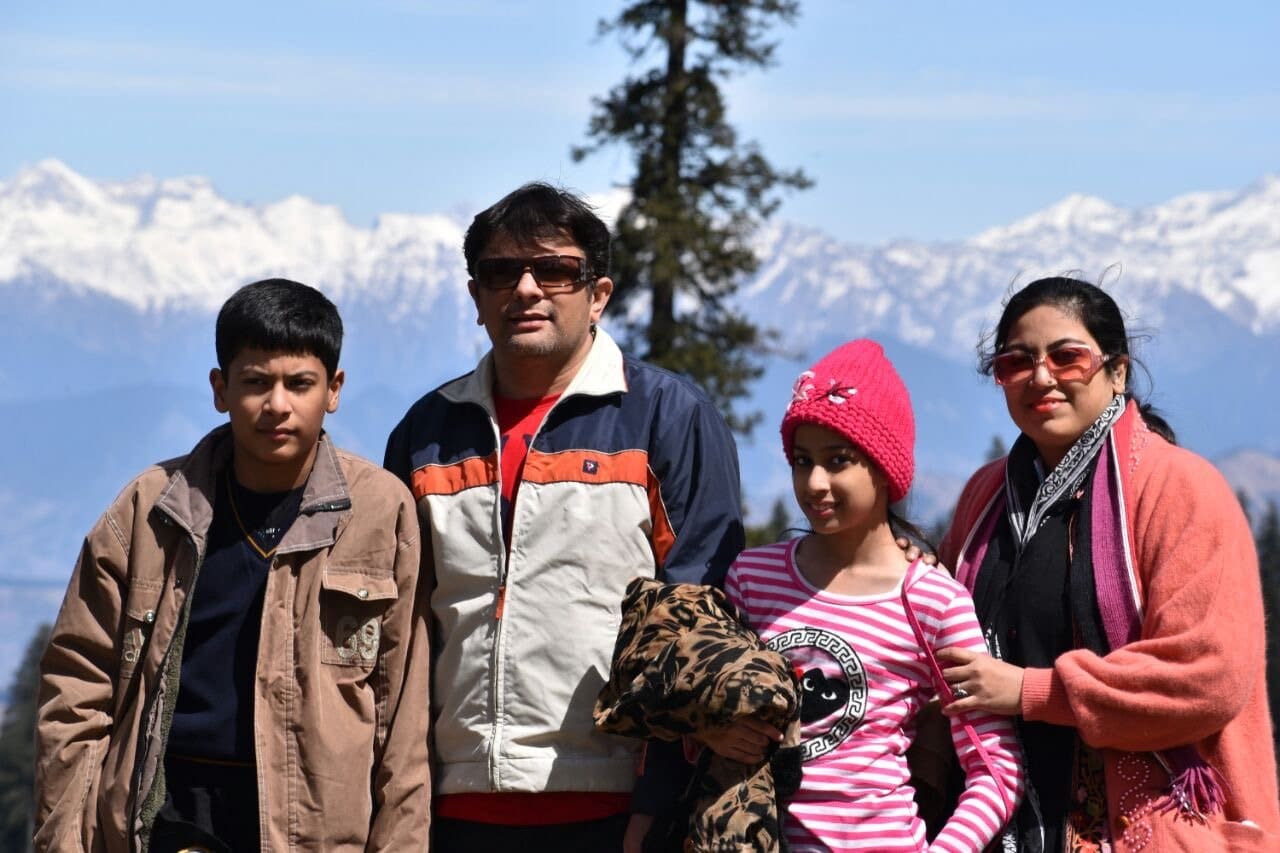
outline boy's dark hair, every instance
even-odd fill
[[[324,364],[328,378],[332,379],[337,370],[343,335],[342,321],[334,304],[315,288],[288,279],[276,278],[247,284],[236,291],[223,305],[216,320],[215,343],[219,367],[225,374],[232,360],[243,350],[250,347],[267,351],[314,355]]]
[[[493,205],[475,216],[466,234],[463,247],[468,273],[474,277],[474,265],[479,255],[498,232],[507,233],[517,244],[531,244],[541,239],[567,235],[584,250],[589,266],[589,272],[593,278],[608,276],[610,260],[610,237],[608,229],[589,205],[573,194],[543,182],[530,182],[515,190]]]

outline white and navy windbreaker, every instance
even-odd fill
[[[417,502],[424,540],[423,573],[433,585],[433,756],[438,774],[435,793],[579,791],[627,792],[635,785],[635,741],[594,731],[592,705],[608,677],[626,585],[637,576],[719,585],[743,543],[738,462],[733,437],[713,403],[689,381],[624,355],[608,335],[598,330],[591,350],[576,376],[545,418],[529,448],[515,505],[509,547],[503,542],[500,485],[499,433],[494,414],[492,352],[473,371],[440,387],[417,401],[389,437],[385,465],[408,483]]]

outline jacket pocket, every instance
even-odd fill
[[[399,595],[393,575],[369,575],[359,570],[325,569],[321,584],[321,659],[326,664],[360,667],[366,670],[372,669],[377,660],[381,634],[382,618],[387,608]]]
[[[125,606],[122,635],[120,645],[119,680],[123,682],[131,679],[144,656],[155,624],[161,583],[134,581],[130,587]]]

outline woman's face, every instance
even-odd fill
[[[1122,357],[1111,362],[1084,381],[1060,381],[1053,376],[1046,364],[1038,363],[1028,380],[1003,387],[1010,416],[1019,429],[1031,439],[1050,468],[1055,467],[1073,444],[1098,417],[1116,394],[1124,391],[1128,358]],[[1114,354],[1104,352],[1080,320],[1052,305],[1041,305],[1026,312],[1011,327],[1002,352],[1021,350],[1041,360],[1047,352],[1067,344],[1084,345],[1104,357]]]

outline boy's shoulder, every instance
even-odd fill
[[[412,503],[412,497],[406,485],[400,479],[380,465],[358,454],[334,445],[334,451],[352,497],[359,495],[365,497],[378,496],[388,500]],[[353,508],[359,505],[353,501]]]
[[[127,552],[133,539],[132,532],[138,523],[149,515],[169,489],[176,474],[186,467],[191,454],[185,454],[147,466],[124,484],[103,511],[88,534],[88,542],[99,543],[115,539]]]
[[[154,494],[157,499],[166,489],[180,485],[193,489],[211,488],[215,473],[230,462],[231,431],[229,424],[221,424],[208,432],[186,453],[153,464],[142,471],[122,490],[126,492],[132,489],[141,494]]]
[[[156,502],[170,484],[176,474],[186,469],[195,452],[194,451],[153,463],[140,471],[123,485],[110,506],[115,508],[124,502],[148,508]]]

